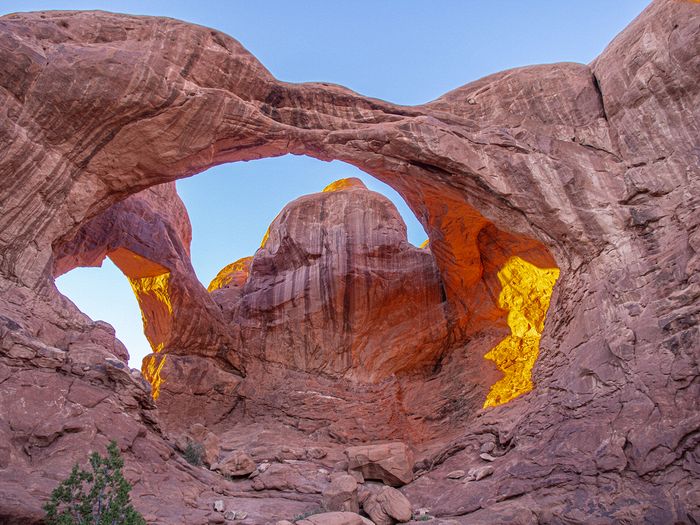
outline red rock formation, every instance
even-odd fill
[[[54,275],[60,275],[78,266],[99,266],[108,255],[129,280],[139,303],[143,317],[144,331],[154,352],[210,356],[219,358],[241,370],[240,358],[235,349],[235,344],[219,310],[198,281],[190,260],[191,227],[186,210],[176,191],[173,183],[153,187],[121,201],[86,223],[69,239],[54,245]],[[143,370],[150,370],[153,358],[149,358]]]
[[[117,436],[135,480],[136,504],[154,524],[205,521],[211,507],[210,485],[222,491],[234,489],[170,456],[161,434],[149,420],[150,402],[138,380],[124,370],[113,335],[81,314],[52,286],[54,248],[70,241],[85,224],[117,202],[148,187],[194,174],[214,164],[291,153],[348,161],[391,185],[404,197],[429,232],[431,250],[445,286],[448,314],[465,345],[429,370],[411,372],[413,389],[402,389],[403,381],[360,388],[284,368],[282,364],[254,362],[248,374],[262,379],[239,386],[246,416],[267,423],[273,405],[279,420],[310,432],[325,429],[329,437],[375,435],[388,419],[399,434],[421,422],[454,429],[453,439],[423,444],[416,468],[419,477],[403,489],[411,502],[466,523],[519,522],[617,522],[631,519],[659,523],[698,521],[698,362],[699,189],[700,9],[696,1],[656,0],[590,65],[556,64],[505,71],[469,84],[423,106],[403,107],[361,96],[334,85],[281,83],[235,41],[215,31],[171,20],[96,13],[44,13],[9,15],[0,19],[0,315],[2,326],[0,379],[0,430],[5,444],[0,455],[0,518],[25,523],[37,522],[41,503],[52,487],[43,472],[60,478],[83,452]],[[534,391],[472,417],[458,409],[473,392],[460,390],[460,357],[478,359],[508,333],[504,312],[493,307],[500,292],[497,271],[512,256],[561,270],[533,372]],[[276,487],[265,502],[242,499],[258,521],[288,517],[291,510],[320,501],[324,480],[288,485],[263,476],[257,488]],[[444,479],[447,472],[481,467],[480,447],[490,448],[494,474],[468,485]],[[370,389],[377,411],[347,413]],[[299,476],[317,476],[319,469],[295,465]],[[275,392],[262,371],[275,369]],[[323,425],[314,416],[324,408],[331,412]],[[324,393],[297,385],[325,384]],[[415,418],[394,407],[411,405]],[[444,409],[427,411],[438,397]],[[474,297],[493,296],[485,307]]]
[[[207,289],[210,292],[222,289],[234,288],[239,288],[243,286],[248,278],[250,273],[250,265],[252,261],[252,257],[244,257],[224,267],[211,282]]]
[[[379,381],[400,371],[435,362],[436,356],[447,347],[447,323],[441,281],[432,255],[409,244],[406,237],[406,227],[394,205],[385,197],[369,190],[357,179],[336,181],[321,193],[301,197],[285,207],[270,226],[267,240],[250,261],[249,275],[233,305],[230,294],[213,296],[229,314],[229,322],[241,328],[241,348],[248,354],[298,370],[367,381]]]

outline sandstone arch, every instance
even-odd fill
[[[437,513],[448,516],[468,516],[469,522],[521,512],[545,521],[583,519],[576,509],[586,507],[591,515],[612,521],[634,512],[653,522],[684,521],[697,512],[698,380],[698,172],[700,11],[695,1],[657,0],[590,65],[562,64],[529,67],[500,73],[467,85],[423,106],[401,107],[357,95],[341,87],[324,84],[291,85],[277,81],[235,41],[215,31],[170,20],[95,13],[55,13],[11,15],[0,19],[0,107],[0,143],[5,151],[0,161],[0,280],[3,350],[16,367],[18,339],[32,348],[64,346],[69,333],[86,332],[86,320],[64,303],[51,287],[52,245],[68,240],[84,222],[129,195],[150,186],[194,174],[214,164],[289,153],[348,161],[391,185],[404,197],[426,228],[457,318],[474,313],[463,287],[482,286],[459,268],[464,261],[480,260],[473,239],[506,236],[507,254],[550,253],[563,273],[552,302],[557,305],[545,327],[534,393],[483,414],[445,453],[433,456],[425,465],[436,464],[458,449],[466,454],[491,434],[507,452],[492,480],[469,489],[446,485]],[[417,502],[428,493],[420,480],[406,490]]]

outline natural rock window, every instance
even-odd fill
[[[320,501],[331,471],[351,446],[404,442],[408,484],[401,488],[411,510],[428,508],[437,519],[482,523],[608,523],[634,519],[645,524],[698,522],[698,277],[700,273],[698,137],[700,13],[699,2],[655,0],[596,59],[509,69],[472,82],[424,104],[408,107],[368,98],[336,84],[280,82],[237,41],[215,30],[170,19],[121,15],[99,11],[20,13],[1,18],[0,297],[0,522],[41,524],[41,502],[80,455],[116,438],[133,475],[135,504],[154,525],[211,522],[213,504],[237,518],[241,509],[216,504],[220,499],[241,499],[251,523],[273,522],[312,510]],[[288,154],[348,162],[391,186],[404,197],[431,237],[427,249],[408,245],[400,220],[381,198],[357,187],[309,195],[284,207],[240,286],[244,269],[211,293],[197,280],[190,258],[191,229],[173,182],[214,166]],[[156,346],[145,368],[159,397],[154,404],[146,380],[126,365],[127,353],[107,323],[92,322],[57,291],[52,279],[74,267],[95,264],[122,248],[158,267],[125,275],[140,280],[136,292],[158,307],[142,309]],[[187,468],[173,453],[172,435],[207,435],[214,456],[217,435],[227,451],[243,450],[257,465],[255,478],[241,482]],[[385,490],[366,499],[368,513],[396,493]],[[536,354],[539,338],[558,347]],[[550,293],[560,267],[555,296]]]

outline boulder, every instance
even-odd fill
[[[390,486],[400,486],[413,481],[413,455],[410,449],[402,442],[394,442],[374,445],[365,445],[349,447],[345,451],[348,461],[349,471],[358,470],[366,480],[379,480]]]
[[[203,455],[202,460],[205,465],[210,466],[214,465],[218,460],[220,452],[220,442],[218,436],[209,430],[201,424],[197,423],[191,426],[188,433],[189,438],[194,442],[202,445],[203,449]]]
[[[393,525],[396,523],[402,523],[410,521],[412,517],[412,511],[410,502],[401,492],[392,487],[383,487],[380,491],[369,496],[363,504],[363,509],[369,516],[376,525]]]
[[[247,476],[256,470],[256,465],[252,458],[246,453],[240,450],[234,450],[223,460],[215,465],[212,466],[212,470],[215,470],[226,476],[238,477]]]
[[[358,491],[358,486],[357,482],[353,476],[346,474],[337,474],[332,477],[330,485],[323,491],[323,507],[329,511],[336,511],[359,512]]]

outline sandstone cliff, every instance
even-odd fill
[[[226,294],[215,292],[213,298],[229,312],[229,323],[241,326],[241,349],[246,352],[293,369],[376,382],[402,370],[434,363],[438,355],[449,346],[442,285],[434,259],[429,251],[413,247],[407,242],[405,225],[394,205],[382,195],[367,190],[360,180],[340,181],[320,193],[299,198],[283,209],[270,227],[264,244],[251,260],[248,278],[233,303]]]
[[[18,523],[38,522],[42,499],[78,456],[115,436],[126,456],[137,504],[156,523],[209,521],[215,488],[249,508],[257,523],[317,504],[326,479],[318,474],[320,454],[336,462],[339,442],[413,437],[418,478],[403,489],[413,504],[460,523],[523,522],[697,522],[700,426],[698,367],[700,137],[700,6],[688,0],[656,0],[591,64],[557,64],[519,68],[472,82],[422,106],[405,107],[367,98],[335,85],[280,83],[238,43],[220,32],[172,20],[91,12],[13,14],[0,19],[0,335],[0,427],[0,519]],[[248,427],[221,429],[228,446],[260,446],[255,457],[308,462],[273,468],[258,481],[229,482],[208,471],[189,467],[169,447],[157,425],[154,408],[142,379],[124,369],[125,351],[105,325],[91,322],[54,289],[55,249],[69,245],[89,222],[143,189],[197,173],[214,164],[290,153],[347,161],[391,185],[405,198],[430,235],[430,248],[445,291],[445,312],[457,349],[428,370],[416,370],[384,383],[353,383],[286,367],[289,363],[252,359],[236,392],[230,419]],[[477,363],[509,333],[506,314],[499,306],[500,270],[513,257],[560,272],[532,373],[533,390],[497,407],[481,410],[486,390],[466,387],[463,362]],[[242,379],[227,350],[200,345],[177,322],[162,334],[183,340],[165,353],[166,361],[199,360],[233,378],[230,387]],[[478,482],[455,483],[445,477],[452,469],[478,467],[481,449],[490,451],[494,473]],[[221,315],[203,288],[186,292],[212,320]],[[97,239],[90,249],[107,253],[122,245]],[[67,250],[69,266],[94,258]],[[268,427],[289,444],[274,449]],[[323,442],[323,453],[308,445],[308,439]],[[175,268],[148,257],[174,275]]]

